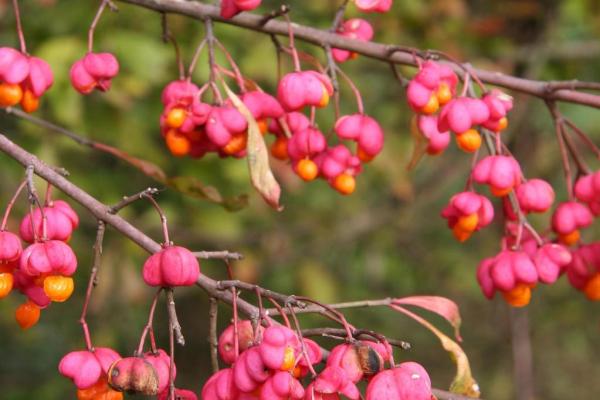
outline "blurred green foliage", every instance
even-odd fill
[[[474,276],[478,261],[498,251],[501,227],[498,222],[463,245],[456,244],[438,213],[452,193],[462,188],[471,160],[452,146],[442,157],[427,158],[412,172],[404,170],[412,149],[408,130],[410,115],[401,89],[385,64],[363,58],[343,66],[362,91],[368,112],[380,120],[387,133],[385,151],[359,176],[357,193],[345,199],[321,182],[302,184],[285,166],[274,162],[273,168],[283,188],[284,211],[276,214],[251,190],[245,160],[225,160],[212,156],[201,160],[175,159],[167,153],[158,130],[161,88],[177,76],[173,49],[161,41],[160,14],[122,3],[118,13],[106,12],[97,29],[95,49],[115,52],[122,66],[110,92],[82,97],[69,86],[68,70],[72,62],[84,54],[88,29],[98,1],[28,0],[20,1],[29,52],[50,61],[56,80],[37,115],[159,165],[171,176],[191,176],[229,196],[249,193],[249,208],[234,213],[168,189],[158,197],[168,216],[173,240],[194,249],[231,249],[247,256],[234,266],[237,277],[283,292],[303,294],[327,302],[433,293],[454,299],[462,309],[464,346],[486,399],[513,399],[511,353],[507,308],[499,299],[490,302],[482,297]],[[594,0],[434,0],[426,1],[396,1],[391,14],[366,16],[376,26],[376,41],[442,49],[477,66],[532,78],[597,80],[600,63],[600,3]],[[22,300],[18,294],[0,301],[0,398],[12,400],[74,398],[73,385],[56,372],[60,356],[83,345],[78,319],[90,264],[96,221],[77,205],[82,222],[72,241],[80,262],[75,296],[67,303],[50,306],[35,329],[21,333],[13,319],[14,309]],[[562,278],[556,285],[536,289],[530,310],[537,394],[544,399],[593,398],[599,393],[598,305],[590,304]],[[140,280],[140,268],[147,254],[109,228],[99,284],[92,301],[89,319],[94,343],[131,354],[144,324],[152,293]],[[0,113],[0,131],[49,163],[69,169],[72,181],[108,205],[155,182],[115,158],[78,146],[66,138]],[[541,101],[517,95],[510,128],[503,134],[529,176],[541,176],[556,185],[559,199],[566,198],[550,118]],[[446,388],[453,377],[453,366],[433,335],[406,318],[389,310],[349,311],[349,321],[413,343],[412,350],[397,355],[396,360],[416,359],[427,368],[436,387]],[[210,371],[207,339],[207,299],[203,292],[194,288],[177,290],[177,304],[188,345],[177,349],[178,385],[198,391]],[[215,32],[247,75],[272,92],[278,79],[275,51],[268,36],[218,24]],[[294,1],[290,1],[294,21],[328,29],[338,1]],[[188,62],[204,32],[201,22],[169,15],[169,24]],[[149,204],[134,204],[122,214],[158,241],[160,222]],[[5,204],[23,175],[23,169],[6,157],[0,157],[0,204]],[[560,108],[598,141],[600,134],[598,110],[565,105]],[[10,1],[0,0],[0,45],[17,46]],[[203,272],[214,278],[225,278],[224,266],[217,261],[202,263]],[[166,347],[166,312],[161,305],[156,321],[158,340]],[[318,122],[326,132],[332,127],[333,111],[319,111]],[[15,229],[27,206],[23,197],[15,210],[9,225]],[[204,54],[193,77],[200,84],[208,77]],[[349,91],[343,88],[342,110],[352,112],[355,106]],[[230,310],[221,307],[220,328],[226,325]],[[303,320],[306,328],[324,323],[312,316]],[[300,44],[301,48],[323,59],[322,50]],[[261,12],[274,8],[282,1],[265,1]],[[599,232],[597,226],[584,234],[591,241]],[[544,230],[548,220],[539,217],[535,224]],[[358,14],[349,6],[348,16]],[[409,76],[414,70],[401,68]]]

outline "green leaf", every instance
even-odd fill
[[[172,188],[182,193],[195,198],[203,199],[222,206],[229,211],[237,211],[247,206],[248,202],[247,195],[241,195],[236,197],[224,198],[217,189],[211,186],[205,186],[197,178],[181,176],[175,177],[168,177],[162,168],[155,164],[149,161],[135,157],[119,149],[102,143],[94,142],[93,147],[98,150],[108,153],[124,161],[133,166],[149,177],[160,183]]]

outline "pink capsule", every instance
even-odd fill
[[[392,369],[383,371],[379,373],[368,383],[366,394],[366,400],[431,400],[432,396],[431,381],[425,369],[420,365],[414,362],[404,362]]]
[[[222,147],[228,144],[234,135],[246,132],[248,126],[247,121],[239,111],[233,106],[225,104],[225,105],[217,107],[213,107],[208,117],[206,124],[206,134],[209,140],[216,145]]]
[[[263,340],[258,347],[262,360],[267,367],[273,370],[289,371],[293,369],[296,364],[296,360],[300,350],[300,342],[293,330],[283,326],[274,325],[265,329],[263,335]]]
[[[7,266],[13,268],[17,266],[18,262],[23,250],[22,247],[21,242],[18,236],[8,231],[0,231],[0,267]]]
[[[335,123],[334,130],[340,139],[352,140],[358,142],[358,148],[357,153],[362,161],[369,161],[377,155],[383,147],[384,138],[382,128],[376,120],[364,114],[355,114],[343,116]]]
[[[218,346],[219,354],[224,362],[231,365],[236,359],[234,338],[235,334],[234,324],[230,324],[220,335],[218,341]],[[254,329],[250,320],[239,320],[237,325],[238,341],[239,351],[242,352],[254,344]],[[261,326],[258,326],[258,334],[260,335],[263,329]]]
[[[368,13],[376,12],[380,13],[384,13],[389,11],[392,5],[392,0],[355,0],[355,4],[358,9],[363,12]]]
[[[322,152],[326,149],[327,143],[325,138],[319,130],[315,128],[309,127],[307,130],[296,131],[288,141],[287,144],[288,155],[294,162],[307,157],[311,158]]]
[[[497,89],[494,89],[483,96],[482,100],[487,105],[489,112],[489,116],[488,120],[482,123],[482,126],[493,131],[498,132],[506,128],[507,124],[506,116],[513,106],[513,98],[505,93]]]
[[[353,18],[343,22],[336,32],[339,35],[347,38],[365,41],[370,41],[373,37],[374,33],[371,24],[366,20],[359,18]],[[341,49],[333,48],[332,53],[334,60],[339,63],[342,63],[357,57],[357,53]]]
[[[239,391],[234,384],[233,377],[233,371],[230,367],[226,369],[222,369],[214,374],[207,380],[202,389],[201,396],[202,400],[238,400]]]
[[[221,16],[227,19],[231,18],[239,13],[243,11],[250,11],[255,9],[259,7],[262,0],[221,0]]]
[[[327,395],[340,394],[351,400],[356,400],[360,398],[360,393],[356,385],[348,376],[345,370],[338,366],[327,366],[315,379],[313,388],[315,392],[322,395],[325,394]]]
[[[516,193],[520,208],[525,212],[537,212],[542,213],[548,210],[552,205],[554,201],[555,195],[553,188],[546,181],[539,179],[532,179],[518,186],[516,190]]]
[[[149,257],[144,264],[143,269],[143,278],[146,283],[151,286],[167,286],[171,287],[180,286],[190,286],[195,284],[200,274],[200,266],[198,261],[194,254],[187,249],[179,246],[167,246]]]
[[[95,89],[103,92],[109,90],[112,80],[119,72],[119,63],[114,55],[110,53],[95,53],[91,52],[86,54],[83,58],[75,62],[71,68],[70,73],[70,79],[73,86],[76,90],[83,94],[89,94]]]
[[[162,349],[158,349],[157,353],[148,352],[144,354],[144,360],[151,364],[156,372],[158,380],[158,393],[163,392],[168,386],[169,380],[170,362],[170,358],[168,354]],[[176,375],[176,367],[177,366],[173,365],[173,379]]]
[[[164,106],[174,103],[178,103],[190,105],[199,92],[199,88],[194,84],[186,80],[177,80],[169,83],[163,90],[161,96],[161,100]]]
[[[75,211],[71,208],[69,204],[61,200],[57,200],[43,208],[43,214],[46,218],[46,238],[52,240],[58,240],[67,242],[70,238],[74,230],[78,227],[79,219]],[[35,237],[42,240],[43,232],[43,222],[41,209],[35,209],[33,212],[26,215],[21,222],[19,232],[22,239],[27,242],[34,243]],[[33,233],[35,227],[35,236]]]
[[[78,389],[86,389],[94,385],[100,379],[102,375],[107,375],[111,365],[121,358],[119,354],[110,348],[106,348],[98,347],[91,351],[78,351],[70,352],[62,358],[58,367],[60,373],[64,376],[73,380]]]
[[[426,152],[431,155],[437,155],[442,153],[448,146],[450,142],[450,135],[448,131],[444,132],[440,132],[438,129],[438,116],[421,115],[413,116],[414,128],[428,141],[428,145]]]
[[[283,77],[279,83],[277,93],[277,98],[286,111],[296,111],[301,109],[306,106],[323,107],[327,106],[330,96],[333,95],[333,87],[330,80],[326,75],[313,71],[302,71],[289,73]]]
[[[407,89],[407,100],[412,109],[416,112],[429,115],[435,113],[441,105],[447,104],[451,100],[455,93],[458,77],[451,68],[446,65],[431,61],[427,61],[421,67],[419,71],[410,82]],[[447,129],[440,131],[446,131]]]
[[[233,366],[233,381],[236,388],[243,392],[253,392],[259,388],[270,376],[270,370],[263,360],[259,346],[255,346],[249,348],[240,354],[238,359]]]
[[[175,399],[178,400],[198,400],[196,394],[192,391],[184,389],[175,388]],[[162,392],[158,394],[157,400],[169,400],[169,388],[167,388]]]
[[[579,240],[579,230],[590,226],[593,221],[593,216],[588,207],[580,203],[572,201],[560,203],[552,216],[552,230],[558,234],[560,239],[564,244],[569,245],[576,244]]]
[[[507,156],[495,155],[497,156],[488,156],[480,160],[476,165],[473,171],[472,176],[475,182],[489,185],[493,195],[500,197],[505,196],[521,183],[521,179],[522,175],[520,166],[514,158]]]
[[[278,371],[273,374],[265,383],[262,387],[259,399],[262,400],[298,400],[303,399],[305,392],[301,383],[288,372],[282,371]]]
[[[470,237],[472,233],[488,225],[492,222],[494,215],[493,205],[485,196],[472,192],[462,192],[453,196],[441,214],[443,218],[447,219],[449,228],[453,230],[453,233],[457,240],[464,241]]]
[[[468,97],[460,97],[452,100],[441,109],[438,121],[438,130],[445,131],[451,130],[457,134],[461,134],[476,126],[481,124],[489,119],[489,110],[486,104],[482,100]]]
[[[38,276],[44,274],[50,274],[67,276],[71,276],[77,268],[77,259],[71,247],[62,241],[54,240],[50,240],[45,242],[38,242],[30,245],[24,250],[20,259],[20,264],[19,268],[25,273],[31,276]]]
[[[566,247],[559,244],[551,243],[546,243],[537,249],[533,257],[533,261],[536,267],[540,281],[547,284],[552,284],[557,280],[561,273],[572,260],[572,255]]]

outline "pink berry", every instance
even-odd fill
[[[73,380],[78,389],[86,389],[94,385],[100,379],[102,375],[106,375],[111,365],[118,360],[121,359],[120,355],[110,348],[97,347],[92,351],[78,351],[70,352],[62,358],[58,367],[60,373],[64,376]]]
[[[91,52],[86,54],[83,58],[75,62],[71,68],[70,73],[71,83],[76,90],[83,94],[89,94],[95,89],[102,91],[106,91],[110,88],[112,80],[119,72],[119,64],[115,56],[110,53],[95,53]]]
[[[200,273],[200,266],[198,261],[194,254],[185,248],[178,246],[168,246],[158,252],[152,255],[144,262],[143,273],[144,282],[151,286],[167,286],[171,287],[178,286],[190,286],[196,283]]]

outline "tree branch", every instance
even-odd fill
[[[63,192],[85,208],[99,220],[109,225],[151,254],[161,250],[160,244],[153,240],[120,216],[110,213],[110,207],[100,202],[83,190],[66,179],[45,163],[10,140],[4,135],[0,133],[0,151],[6,154],[24,166],[32,168],[36,174]],[[232,306],[234,300],[232,292],[223,288],[218,282],[205,275],[200,275],[196,284],[210,296]],[[259,308],[238,297],[235,300],[238,310],[252,320],[256,320],[260,317]],[[433,388],[433,392],[439,400],[471,400],[471,398]],[[295,299],[291,295],[289,299]],[[143,346],[142,340],[139,346]],[[225,281],[230,283],[236,281]]]
[[[560,81],[549,81],[530,80],[508,75],[498,72],[472,68],[466,64],[458,65],[454,63],[448,63],[458,74],[463,75],[465,66],[483,82],[535,96],[543,99],[568,102],[600,108],[600,96],[574,90],[572,88],[589,88],[597,85],[584,82],[566,81],[567,83]],[[160,12],[175,13],[202,20],[209,18],[215,22],[224,23],[268,34],[288,36],[288,23],[272,19],[263,24],[263,16],[251,13],[242,13],[230,19],[222,18],[218,7],[193,1],[167,0],[120,0],[126,3],[140,6]],[[332,47],[348,50],[368,57],[387,62],[406,65],[416,66],[415,57],[409,52],[393,51],[397,46],[346,38],[331,32],[293,23],[291,27],[295,38],[322,47],[328,45]]]

